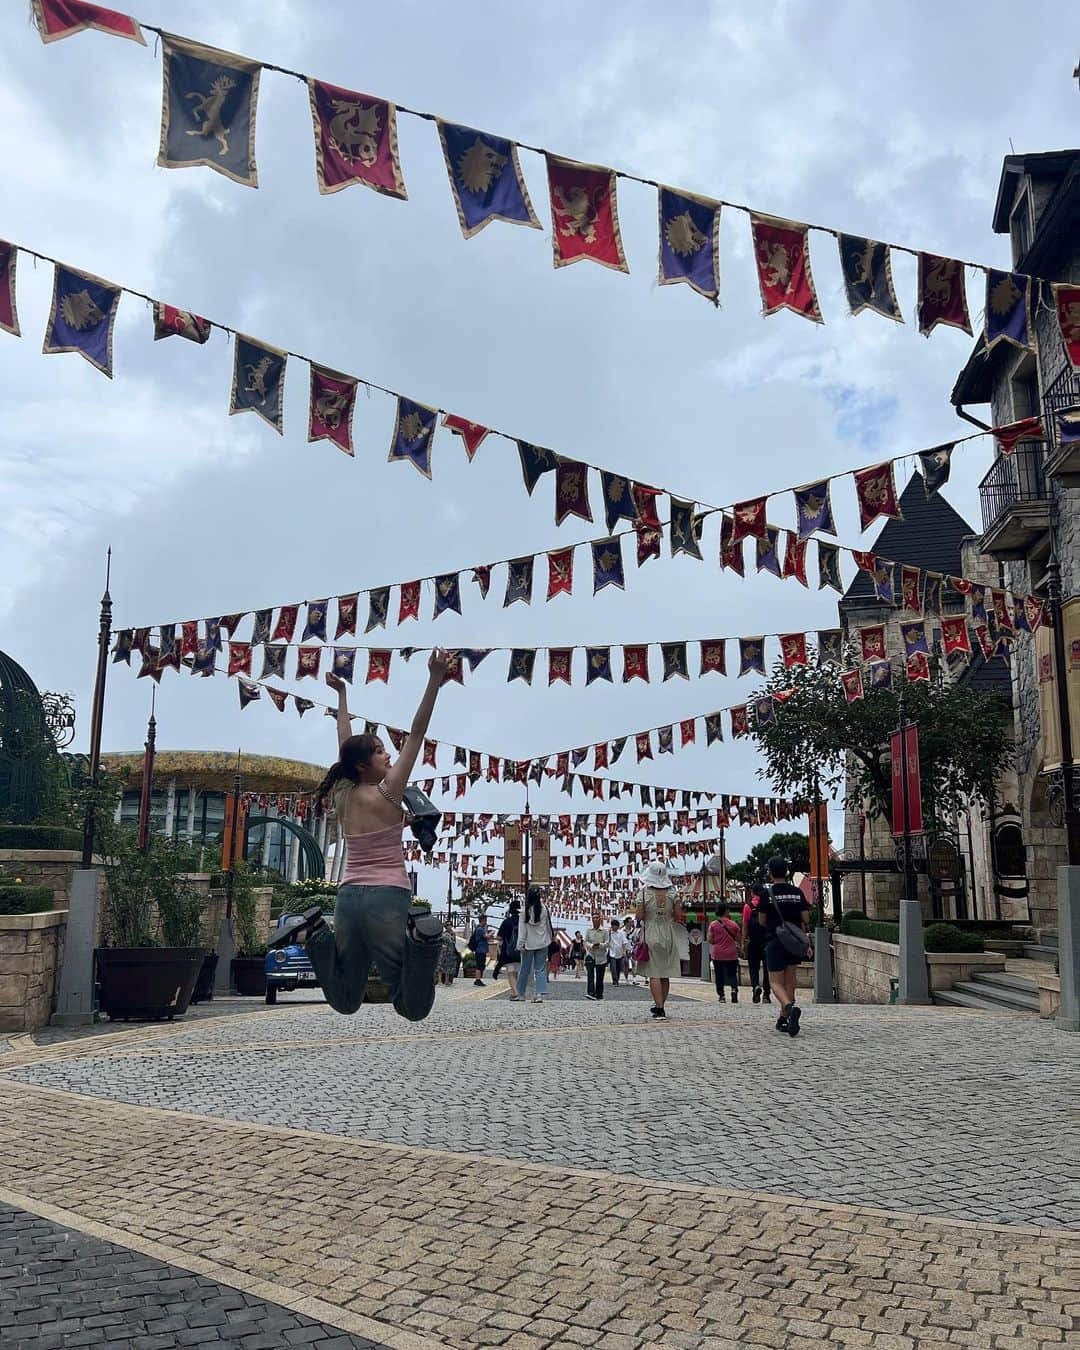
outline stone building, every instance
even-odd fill
[[[1027,417],[1041,417],[1047,440],[1021,441],[1010,456],[998,451],[980,487],[983,532],[979,546],[1011,590],[1046,595],[1047,565],[1053,550],[1060,565],[1067,674],[1074,756],[1080,733],[1080,444],[1062,445],[1060,416],[1080,404],[1080,379],[1066,356],[1048,284],[1033,282],[1030,310],[1031,347],[1025,348],[1000,340],[991,347],[979,339],[950,396],[960,416],[981,426],[1002,426]],[[1020,634],[1011,658],[1019,803],[1027,856],[1032,923],[1050,933],[1057,927],[1056,868],[1067,860],[1061,789],[1061,743],[1052,631],[1044,626],[1034,635]],[[1013,267],[1017,272],[1044,279],[1080,282],[1080,149],[1009,157],[1005,159],[993,216],[993,229],[1010,237]],[[979,408],[978,418],[965,411],[969,405]]]
[[[958,869],[957,882],[931,888],[925,876],[918,878],[926,917],[965,918],[1024,918],[1022,868],[1010,863],[1008,875],[1001,875],[992,841],[995,833],[1018,824],[1015,781],[1008,777],[998,785],[998,796],[990,809],[970,802],[958,802],[948,837]],[[899,499],[903,518],[888,521],[867,550],[882,558],[919,567],[929,572],[997,585],[997,568],[980,552],[978,535],[939,491],[928,497],[921,476],[915,473]],[[858,640],[858,629],[880,625],[885,627],[886,656],[901,670],[905,653],[900,623],[915,616],[879,599],[869,573],[859,570],[837,606],[846,644]],[[1000,656],[987,663],[980,654],[949,664],[940,656],[940,618],[927,614],[927,633],[936,666],[948,677],[1000,695],[1007,704],[1012,697],[1008,662]],[[850,802],[845,811],[844,857],[847,861],[896,859],[889,821]],[[902,877],[894,871],[849,876],[844,884],[844,909],[862,908],[873,918],[896,918],[902,891]],[[941,604],[944,616],[964,613],[964,597],[945,585]]]

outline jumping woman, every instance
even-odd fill
[[[435,649],[430,658],[428,683],[397,761],[392,764],[381,740],[373,734],[352,735],[345,682],[328,673],[326,681],[338,693],[337,721],[339,756],[318,789],[319,802],[332,798],[347,850],[346,870],[336,901],[333,931],[315,907],[274,938],[273,946],[288,945],[306,931],[305,948],[328,1003],[339,1013],[354,1014],[362,1004],[372,961],[386,982],[395,1011],[412,1022],[425,1019],[435,998],[435,971],[442,944],[443,923],[426,906],[414,904],[404,865],[401,834],[406,821],[401,800],[424,739],[439,690],[446,679],[448,662],[446,652]]]

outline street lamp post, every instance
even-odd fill
[[[109,587],[111,576],[111,547],[107,552],[106,576],[105,587],[100,606],[98,651],[91,717],[88,778],[91,791],[84,818],[83,846],[80,866],[84,869],[91,867],[95,829],[95,807],[93,793],[98,784],[109,645],[111,636],[112,602]]]
[[[1055,677],[1061,756],[1060,771],[1068,866],[1080,866],[1080,805],[1077,801],[1076,773],[1073,758],[1071,719],[1068,693],[1068,665],[1066,655],[1063,610],[1063,591],[1060,566],[1055,545],[1052,550],[1045,571],[1046,592],[1051,615],[1054,651]]]

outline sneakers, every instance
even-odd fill
[[[763,993],[763,1003],[769,1004],[772,1002],[770,993],[767,989]]]
[[[444,922],[431,911],[430,906],[413,904],[410,908],[407,918],[407,929],[413,939],[425,945],[441,942],[444,930]]]
[[[596,995],[591,993],[587,993],[586,996],[587,1001],[598,1001]]]
[[[801,1015],[801,1009],[793,1003],[788,1006],[787,1013],[787,1031],[790,1037],[796,1037],[799,1033],[799,1027]]]
[[[733,989],[731,993],[731,1002],[734,1004],[738,1003],[738,989]]]
[[[776,1030],[780,1032],[788,1032],[788,1021],[786,1017],[780,1016],[777,1020],[775,1026]]]
[[[718,1002],[722,1003],[726,1003],[726,996],[721,992],[718,996]]]
[[[316,906],[306,911],[296,919],[277,932],[267,944],[269,950],[281,948],[296,944],[300,939],[301,935],[306,932],[308,937],[322,922],[322,909]]]
[[[544,1000],[543,995],[535,995],[532,1001],[535,1004],[543,1004]]]
[[[666,1017],[665,1009],[655,1006],[650,1009],[651,1016],[655,1019],[665,1019]]]
[[[761,1002],[762,994],[762,990],[760,986],[754,986],[752,993],[752,1000],[754,1004],[758,1004]]]
[[[477,977],[474,981],[474,987],[486,987],[484,981]]]

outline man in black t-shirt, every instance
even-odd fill
[[[772,989],[780,1004],[780,1015],[776,1024],[777,1030],[786,1031],[791,1037],[798,1036],[801,1010],[795,1002],[797,968],[802,958],[790,953],[777,938],[777,931],[785,920],[809,933],[810,906],[802,892],[789,881],[787,861],[775,856],[768,863],[768,903],[765,911],[768,939],[765,949],[765,961]]]

